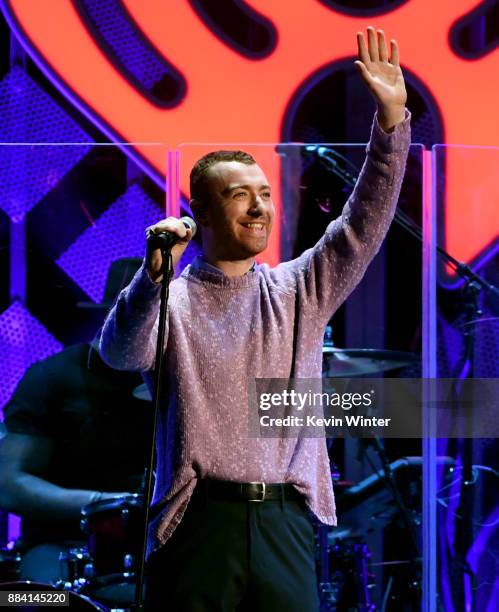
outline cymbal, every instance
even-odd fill
[[[335,544],[346,540],[350,540],[361,536],[362,535],[360,531],[354,531],[354,529],[350,527],[346,526],[347,527],[334,527],[329,530],[328,537],[328,543],[330,546]]]
[[[328,346],[323,346],[323,377],[352,377],[364,375],[370,375],[398,369],[415,363],[420,359],[417,355],[409,352],[380,349],[368,349],[364,348],[356,349],[344,349]]]
[[[488,317],[484,317],[463,323],[457,327],[462,328],[464,328],[470,326],[475,326],[483,324],[494,324],[499,322],[499,317],[491,316],[486,316]]]

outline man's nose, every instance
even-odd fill
[[[249,209],[250,214],[257,215],[263,214],[265,207],[264,203],[261,197],[257,194],[251,200],[250,211]]]

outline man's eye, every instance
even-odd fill
[[[271,193],[269,192],[263,192],[262,195],[262,197],[266,199],[270,199],[271,197]]]
[[[241,198],[246,196],[246,193],[244,192],[238,192],[234,194],[234,197],[241,199]]]

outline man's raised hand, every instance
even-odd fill
[[[390,131],[398,123],[404,120],[407,95],[403,75],[400,66],[398,45],[395,40],[391,40],[389,57],[384,33],[381,29],[377,31],[372,27],[367,27],[367,45],[363,32],[357,32],[358,58],[355,62],[364,81],[374,97],[378,107],[378,120],[382,128],[386,131]]]

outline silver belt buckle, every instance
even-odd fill
[[[266,486],[265,482],[251,482],[248,484],[255,485],[259,485],[262,487],[261,494],[262,495],[261,499],[251,499],[247,501],[253,502],[260,503],[264,501],[265,500],[266,492]]]

